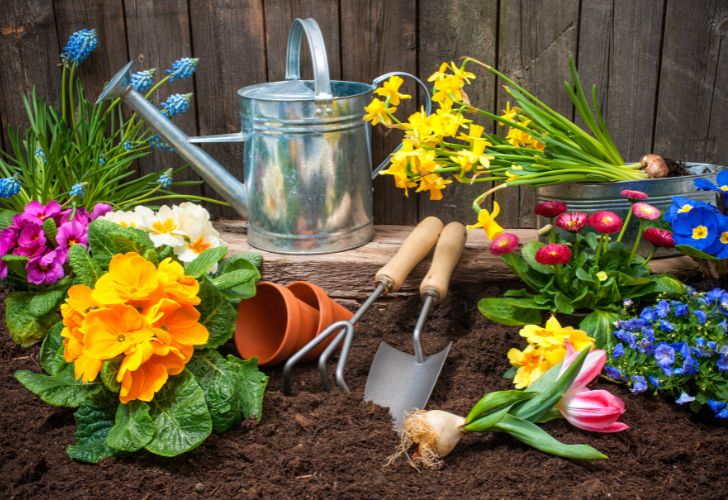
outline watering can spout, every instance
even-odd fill
[[[248,207],[244,185],[232,175],[219,163],[206,152],[193,144],[194,139],[189,137],[142,95],[131,86],[131,61],[111,79],[97,99],[97,104],[102,101],[108,99],[120,98],[124,103],[136,112],[159,137],[171,147],[186,161],[190,163],[193,168],[208,185],[223,198],[243,217],[247,217]],[[220,142],[243,141],[243,134],[228,134],[217,139],[211,138],[207,140],[202,139],[195,142]]]

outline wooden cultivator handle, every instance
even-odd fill
[[[464,249],[466,238],[466,230],[463,224],[458,222],[451,222],[443,229],[436,246],[431,265],[427,273],[420,286],[420,295],[423,297],[429,294],[435,294],[436,301],[442,300],[446,296],[450,279],[455,267],[460,259]]]
[[[436,217],[430,216],[422,220],[407,237],[400,248],[387,264],[378,271],[375,277],[376,282],[384,284],[387,292],[395,292],[399,290],[407,277],[417,264],[426,257],[437,242],[443,227],[442,221]]]

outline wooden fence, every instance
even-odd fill
[[[60,92],[59,55],[70,33],[85,27],[97,29],[99,40],[97,51],[82,65],[81,75],[91,96],[98,94],[101,84],[131,59],[136,70],[152,67],[164,68],[182,55],[201,58],[195,78],[173,84],[170,92],[195,92],[194,107],[177,121],[191,135],[239,131],[236,89],[252,83],[282,79],[287,32],[294,17],[315,17],[323,29],[333,78],[366,82],[387,71],[400,70],[426,77],[443,62],[466,54],[497,65],[569,117],[574,113],[561,82],[567,77],[567,56],[576,58],[583,82],[597,84],[609,127],[624,157],[632,160],[651,150],[678,159],[728,164],[728,0],[719,0],[151,0],[6,0],[0,10],[0,122],[5,136],[8,127],[25,124],[21,96],[35,85],[41,95],[56,99]],[[452,186],[440,203],[412,194],[407,199],[386,177],[375,181],[375,212],[378,223],[412,223],[428,213],[471,221],[470,200],[477,193],[472,186]],[[512,189],[501,192],[502,221],[508,226],[533,227],[532,191]],[[472,88],[471,100],[493,111],[502,110],[506,100],[495,79],[481,74]],[[210,152],[235,173],[241,173],[241,145],[210,145]],[[374,160],[381,159],[397,142],[397,133],[375,133]],[[173,154],[156,153],[139,167],[145,171],[181,163]]]

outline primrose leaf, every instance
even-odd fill
[[[543,247],[545,244],[538,241],[531,241],[522,246],[521,254],[524,259],[531,268],[543,274],[553,274],[553,267],[541,264],[536,260],[535,255],[539,249]]]
[[[114,455],[115,451],[107,445],[106,439],[114,424],[114,413],[112,408],[91,406],[83,403],[74,414],[76,425],[76,443],[67,447],[67,453],[72,459],[90,463],[96,463],[105,458]]]
[[[74,245],[69,249],[68,256],[68,262],[78,283],[93,287],[98,280],[103,274],[97,262],[91,256],[87,250],[81,245]]]
[[[104,362],[100,374],[102,383],[109,391],[117,393],[120,391],[120,383],[116,379],[121,362],[121,357],[117,357],[117,358]]]
[[[200,280],[200,287],[199,296],[201,303],[196,307],[200,313],[200,323],[204,325],[209,331],[209,338],[205,348],[216,348],[227,342],[232,336],[234,331],[237,314],[237,310],[227,301],[225,296],[206,278],[203,276]]]
[[[185,265],[185,274],[192,277],[197,278],[201,277],[206,273],[226,255],[228,248],[224,246],[220,246],[218,247],[210,248],[202,252],[192,261]]]
[[[111,448],[118,451],[133,452],[142,449],[153,439],[156,429],[150,413],[150,406],[146,403],[134,400],[124,404],[120,404],[116,410],[115,421],[106,438],[106,444]]]
[[[89,224],[88,231],[88,237],[89,247],[94,259],[103,267],[107,267],[113,255],[134,252],[145,257],[156,257],[154,246],[148,234],[143,231],[133,228],[126,228],[113,222],[101,219],[97,219]]]
[[[237,299],[237,302],[255,296],[256,290],[256,283],[260,278],[260,274],[257,268],[251,263],[245,261],[248,269],[242,268],[227,272],[218,277],[212,278],[212,282],[217,289],[223,291],[229,299]]]
[[[44,370],[51,375],[59,373],[67,364],[63,355],[64,350],[63,339],[60,335],[63,329],[63,324],[59,321],[50,329],[48,334],[42,342],[39,354],[39,361]]]
[[[670,296],[679,296],[686,293],[686,288],[684,284],[673,276],[666,274],[661,274],[653,276],[655,287],[655,291]]]
[[[91,400],[104,389],[98,381],[85,384],[74,378],[74,364],[69,364],[53,375],[45,375],[25,370],[15,372],[15,378],[27,389],[45,402],[53,406],[70,407],[78,407],[83,403]]]
[[[25,280],[26,280],[27,273],[25,267],[29,260],[28,257],[22,256],[18,256],[9,254],[2,257],[2,261],[6,263],[10,272],[15,275]]]
[[[241,253],[236,253],[220,262],[220,266],[216,274],[218,276],[231,271],[241,268],[241,264],[248,262],[252,264],[257,268],[260,268],[263,262],[263,257],[261,254],[253,252],[243,252]]]
[[[57,310],[65,298],[67,291],[67,287],[63,286],[59,288],[48,289],[34,293],[28,305],[28,312],[32,315],[38,318],[46,315]]]
[[[14,218],[17,214],[16,212],[8,209],[0,210],[0,230],[9,227],[13,222]]]
[[[595,339],[596,347],[601,349],[605,349],[610,353],[613,346],[612,325],[619,317],[617,313],[600,310],[594,310],[581,321],[579,325],[579,329],[584,331],[591,337]]]
[[[155,395],[150,413],[156,431],[151,441],[144,448],[155,454],[168,457],[176,456],[199,446],[210,434],[212,430],[212,420],[205,399],[205,394],[191,373],[186,369],[180,375],[170,378],[159,392]]]
[[[244,361],[231,355],[226,358],[216,351],[210,349],[196,352],[186,367],[192,372],[205,394],[205,398],[211,415],[214,431],[223,432],[240,422],[244,418],[253,418],[259,421],[262,415],[263,396],[267,383],[268,377],[257,369],[257,359],[252,359]]]
[[[538,304],[533,300],[529,298],[507,297],[500,298],[485,298],[480,300],[478,304],[478,308],[483,315],[490,320],[500,324],[511,326],[519,326],[529,324],[540,324],[542,317],[541,311],[549,307]]]
[[[11,292],[5,300],[6,307],[5,316],[6,323],[12,339],[22,347],[28,347],[38,342],[46,336],[51,326],[58,322],[60,318],[54,310],[42,316],[36,316],[31,313],[30,306],[31,302],[36,294],[32,292]]]

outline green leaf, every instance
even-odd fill
[[[141,401],[131,401],[127,403],[119,405],[116,412],[114,425],[110,430],[106,438],[106,444],[111,448],[118,451],[133,452],[141,449],[150,443],[154,436],[156,429],[150,413],[150,405]]]
[[[22,278],[24,280],[26,280],[27,273],[25,267],[28,262],[28,258],[24,256],[18,256],[9,254],[2,257],[2,261],[6,263],[10,272],[15,275]]]
[[[48,241],[54,242],[56,241],[57,229],[55,222],[52,218],[46,218],[43,222],[43,230]]]
[[[700,260],[712,260],[714,261],[721,260],[716,257],[705,252],[699,250],[688,245],[676,245],[675,247],[678,251],[687,256]]]
[[[18,214],[12,210],[4,209],[0,211],[0,230],[9,227],[13,222],[14,217]]]
[[[226,255],[228,250],[227,246],[218,246],[220,247],[210,248],[202,252],[192,261],[185,265],[185,274],[192,277],[197,278],[201,277],[206,273]]]
[[[543,274],[553,274],[553,267],[551,266],[541,264],[536,260],[535,255],[538,250],[544,246],[544,243],[537,241],[531,241],[522,246],[521,254],[524,259],[531,268]]]
[[[579,280],[594,283],[596,282],[596,279],[588,272],[584,269],[584,268],[581,267],[577,268],[575,274],[576,276]],[[580,254],[583,255],[585,254]]]
[[[63,329],[63,322],[58,322],[50,329],[48,334],[42,342],[39,354],[39,361],[44,370],[51,375],[59,373],[67,364],[63,356],[64,348],[63,339],[60,335]]]
[[[674,277],[668,274],[661,274],[653,276],[655,284],[655,291],[670,296],[680,296],[686,294],[686,288],[683,283]]]
[[[200,287],[199,296],[202,302],[196,307],[201,315],[200,322],[209,330],[209,338],[205,348],[216,348],[222,345],[232,338],[235,326],[237,315],[236,309],[228,302],[223,294],[206,278],[202,277],[200,280]]]
[[[81,245],[74,245],[69,249],[68,258],[69,264],[77,281],[92,288],[98,280],[103,274],[97,262],[91,256],[87,250]]]
[[[215,350],[206,350],[195,353],[187,367],[193,374],[205,394],[205,398],[212,418],[213,427],[216,432],[223,432],[237,424],[244,418],[253,418],[259,421],[262,416],[262,410],[263,398],[268,379],[266,375],[257,369],[257,359],[252,359],[244,361],[231,355],[225,358]]]
[[[116,379],[122,360],[121,356],[114,359],[104,362],[100,374],[103,385],[110,391],[116,393],[120,392],[120,383]]]
[[[613,322],[620,318],[617,313],[600,310],[594,310],[581,321],[579,325],[579,329],[584,331],[591,337],[595,339],[596,347],[611,352],[612,342],[612,336]]]
[[[143,231],[136,229],[123,227],[113,222],[101,219],[97,219],[89,224],[88,231],[88,240],[91,253],[93,257],[102,267],[106,267],[113,256],[120,253],[135,252],[143,256],[156,256],[153,243],[148,235]]]
[[[574,445],[565,444],[558,441],[537,425],[529,421],[507,414],[494,427],[508,433],[516,439],[528,445],[545,453],[571,459],[584,460],[591,460],[606,459],[608,457],[592,447],[584,444]]]
[[[473,407],[466,418],[465,423],[467,424],[484,414],[503,407],[512,405],[518,402],[533,398],[536,394],[518,390],[507,390],[505,391],[498,391],[489,393],[482,397]]]
[[[52,312],[58,310],[66,295],[67,291],[67,287],[64,286],[59,288],[48,289],[34,293],[28,305],[28,312],[35,317],[42,317]]]
[[[248,269],[237,269],[223,274],[211,280],[214,286],[225,294],[230,299],[237,299],[237,302],[255,296],[256,290],[256,283],[260,278],[260,274],[257,268],[250,262],[244,261]]]
[[[154,423],[155,433],[152,439],[144,448],[155,454],[169,457],[178,455],[197,447],[208,437],[212,430],[212,420],[205,399],[205,394],[191,373],[187,369],[179,375],[169,379],[161,390],[152,401],[150,415]]]
[[[52,326],[59,321],[60,318],[56,312],[51,312],[45,315],[38,317],[31,313],[30,308],[30,304],[36,294],[31,292],[11,292],[5,300],[6,308],[5,315],[6,323],[12,339],[22,347],[28,347],[36,343],[45,337]]]
[[[565,314],[569,314],[573,313],[575,309],[572,303],[572,300],[562,293],[561,292],[557,292],[554,297],[554,304],[559,312]]]
[[[483,315],[490,320],[500,324],[511,326],[519,326],[529,324],[541,324],[542,316],[541,310],[547,309],[546,306],[537,304],[532,298],[520,298],[504,297],[502,298],[485,298],[480,300],[478,304],[478,308]]]
[[[510,367],[510,368],[503,373],[503,378],[510,380],[513,380],[515,377],[517,372],[517,368],[513,366]]]
[[[68,364],[65,368],[50,376],[25,370],[15,371],[15,378],[27,389],[45,402],[53,406],[70,407],[77,407],[99,394],[103,389],[102,384],[95,382],[85,384],[74,378],[74,364]]]
[[[215,274],[218,276],[231,271],[242,268],[246,262],[252,263],[256,268],[260,268],[263,262],[263,257],[261,254],[253,252],[243,252],[234,254],[227,258],[221,261],[218,270]]]
[[[482,414],[481,416],[474,418],[471,422],[466,424],[463,428],[466,432],[482,432],[490,430],[508,414],[512,407],[511,404],[500,409],[487,414]]]
[[[114,450],[107,445],[106,439],[114,423],[114,415],[113,408],[99,407],[82,404],[74,414],[76,422],[76,443],[67,447],[67,453],[72,459],[90,463],[96,463],[105,458],[114,455]]]

